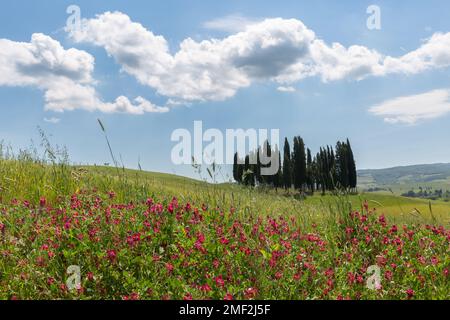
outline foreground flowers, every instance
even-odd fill
[[[361,211],[342,214],[336,223],[299,224],[299,217],[248,217],[237,209],[210,208],[205,204],[180,203],[175,197],[166,202],[149,199],[140,203],[116,203],[113,191],[103,196],[84,191],[52,207],[43,197],[35,208],[28,202],[21,201],[0,205],[0,299],[67,299],[75,297],[85,299],[331,299],[447,299],[450,293],[449,280],[449,257],[450,231],[438,226],[424,226],[390,225],[385,218],[370,211],[366,204]],[[67,287],[67,268],[72,265],[81,267],[80,284],[75,290]],[[373,275],[366,271],[374,265],[380,268],[379,283],[374,290],[368,289],[367,283]]]

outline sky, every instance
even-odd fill
[[[246,0],[212,1],[121,1],[111,0],[89,1],[17,1],[0,4],[0,139],[17,149],[29,146],[32,141],[39,141],[38,127],[43,129],[53,143],[66,146],[72,162],[87,164],[112,162],[97,119],[104,123],[113,149],[127,167],[136,168],[139,162],[145,170],[196,176],[190,166],[172,164],[171,151],[176,142],[171,141],[171,133],[179,127],[193,131],[194,120],[202,120],[204,129],[280,129],[280,137],[301,135],[313,153],[323,146],[348,137],[352,143],[358,168],[380,168],[413,164],[450,162],[450,25],[448,1],[288,1],[266,2]],[[379,22],[380,28],[368,28],[367,19]],[[72,4],[80,9],[80,21],[73,10]],[[374,4],[380,12],[366,12]]]

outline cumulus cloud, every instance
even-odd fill
[[[135,114],[141,114],[147,112],[167,112],[168,108],[156,106],[141,97],[136,98],[132,103],[127,97],[121,96],[111,103],[103,102],[98,95],[95,89],[95,81],[92,76],[94,68],[94,58],[87,52],[72,48],[67,50],[63,48],[59,42],[41,33],[32,34],[31,42],[16,42],[6,39],[0,39],[0,86],[31,86],[36,87],[44,91],[45,103],[45,109],[60,112],[67,110],[83,109],[92,111],[96,110],[104,112],[121,112]]]
[[[369,110],[372,114],[383,117],[385,122],[394,124],[401,123],[413,125],[422,120],[437,118],[450,113],[450,90],[441,89],[443,90],[436,90],[421,94],[396,98],[371,107]]]
[[[299,20],[278,18],[252,21],[240,16],[230,16],[205,23],[205,27],[227,30],[234,33],[219,39],[214,38],[199,41],[189,38],[184,40],[172,51],[164,37],[154,33],[121,12],[107,12],[90,19],[83,20],[81,29],[73,31],[69,34],[76,43],[89,43],[103,48],[121,67],[122,71],[136,78],[139,83],[149,87],[168,99],[165,107],[158,106],[141,97],[131,100],[123,95],[111,102],[104,102],[96,91],[96,83],[93,78],[94,58],[87,52],[73,48],[65,50],[59,42],[43,34],[34,34],[30,43],[0,39],[0,86],[33,86],[44,90],[45,109],[55,111],[82,109],[91,111],[114,112],[141,114],[148,112],[168,112],[168,106],[185,105],[200,101],[220,101],[234,96],[237,91],[258,82],[269,81],[275,83],[279,91],[291,92],[295,83],[309,77],[318,77],[324,82],[343,80],[359,81],[371,76],[378,77],[394,74],[413,74],[450,66],[450,33],[436,33],[415,50],[398,57],[387,56],[373,49],[358,45],[344,46],[338,42],[326,43]],[[410,118],[386,114],[387,121],[412,123],[423,118],[419,111]],[[372,109],[383,115],[384,109]],[[233,23],[237,27],[232,30]]]
[[[181,42],[177,51],[172,54],[164,37],[153,33],[121,12],[107,12],[82,22],[83,28],[71,35],[76,42],[90,43],[104,48],[121,66],[123,71],[133,76],[142,84],[155,89],[160,94],[176,101],[212,101],[223,100],[235,95],[236,91],[258,81],[274,81],[282,87],[289,87],[294,83],[308,77],[318,76],[325,82],[344,79],[361,80],[370,76],[383,76],[394,73],[413,74],[435,68],[450,66],[450,34],[435,34],[416,50],[399,57],[386,56],[372,49],[357,45],[346,47],[339,43],[328,44],[319,38],[299,20],[275,18],[252,23],[240,16],[230,16],[208,22],[204,25],[211,28],[232,30],[231,25],[236,22],[237,32],[222,39],[211,39],[198,41],[188,38]]]
[[[314,33],[306,28],[299,20],[272,19],[248,26],[245,31],[237,33],[223,39],[212,39],[199,42],[189,38],[181,42],[178,52],[171,54],[165,37],[155,35],[140,24],[132,21],[127,15],[119,12],[108,12],[83,22],[83,28],[72,34],[74,41],[91,43],[104,48],[121,66],[122,70],[135,77],[140,83],[154,88],[162,95],[187,101],[223,100],[234,95],[238,89],[249,86],[254,80],[267,79],[279,76],[292,65],[308,54],[309,44],[314,38]]]

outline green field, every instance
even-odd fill
[[[449,263],[448,252],[450,205],[446,202],[417,200],[392,195],[372,193],[355,195],[335,194],[303,196],[294,191],[244,187],[232,183],[214,184],[173,175],[99,166],[72,166],[61,160],[41,161],[26,154],[15,158],[0,159],[0,224],[0,299],[247,299],[447,299],[450,291],[448,284]],[[378,266],[383,273],[379,285],[369,289],[369,266]],[[79,278],[73,283],[69,275],[73,266],[79,270]]]
[[[441,190],[445,191],[450,190],[450,164],[429,164],[425,165],[416,165],[373,170],[358,170],[358,185],[361,190],[366,190],[376,188],[382,189],[386,192],[391,192],[397,195],[400,195],[412,190],[417,192],[419,188],[433,190]]]
[[[176,196],[183,201],[191,201],[199,205],[206,203],[223,208],[234,207],[253,215],[268,215],[275,216],[296,214],[301,217],[309,216],[318,221],[334,208],[338,199],[347,201],[355,210],[360,209],[363,202],[367,200],[371,208],[376,208],[379,213],[390,217],[399,222],[438,223],[445,225],[450,224],[450,206],[448,202],[406,198],[391,194],[381,193],[341,194],[337,196],[329,194],[324,196],[318,193],[312,196],[302,197],[293,190],[276,190],[265,188],[251,188],[230,183],[213,184],[175,175],[99,166],[71,166],[63,163],[51,165],[29,159],[23,160],[0,160],[0,198],[5,202],[15,198],[38,203],[40,196],[46,196],[51,202],[83,189],[95,188],[103,192],[114,190],[121,201],[139,201],[150,195],[156,197]]]

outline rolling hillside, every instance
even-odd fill
[[[386,191],[392,190],[394,193],[399,194],[413,189],[417,190],[419,187],[437,189],[450,190],[450,164],[445,164],[442,163],[438,164],[416,165],[373,170],[358,170],[358,185],[361,190],[374,190],[382,189]]]

